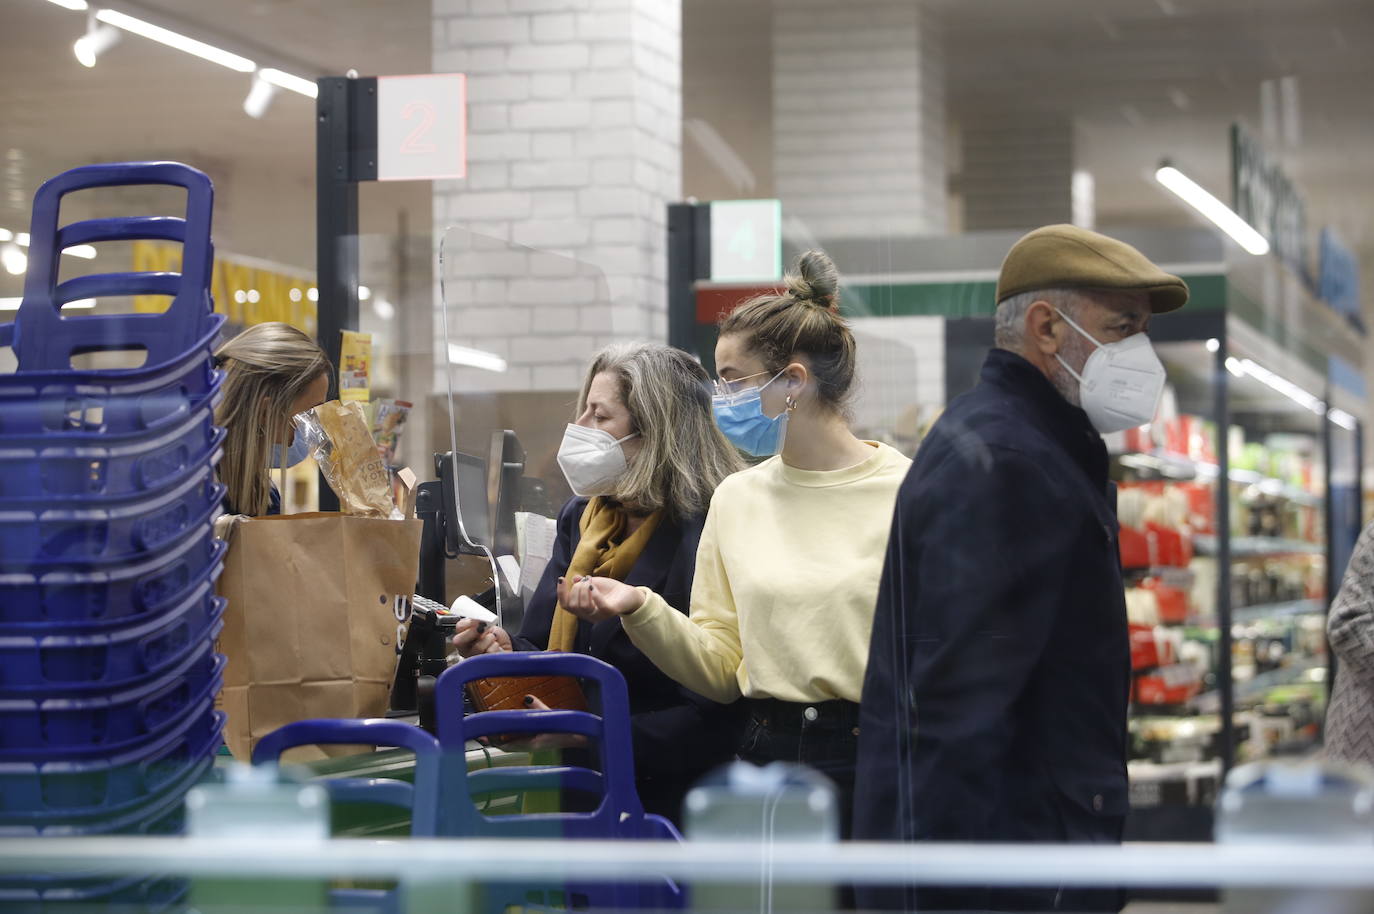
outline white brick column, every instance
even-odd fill
[[[666,205],[679,199],[681,110],[680,0],[433,0],[434,71],[468,73],[469,175],[464,181],[435,182],[434,201],[435,243],[450,225],[501,242],[448,260],[450,312],[459,343],[506,358],[506,372],[455,371],[455,383],[464,391],[570,390],[577,387],[590,354],[613,340],[666,339]],[[441,343],[436,309],[436,344]]]
[[[798,219],[818,241],[943,233],[947,224],[943,41],[928,5],[908,0],[773,0],[773,107],[775,183],[786,217]]]

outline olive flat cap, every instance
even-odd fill
[[[997,285],[997,302],[1024,292],[1062,288],[1095,288],[1115,290],[1142,290],[1148,292],[1153,313],[1164,313],[1180,308],[1188,301],[1189,289],[1182,279],[1163,271],[1131,245],[1095,232],[1067,224],[1044,226],[1030,232],[1013,244],[1002,264]]]

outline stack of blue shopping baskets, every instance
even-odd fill
[[[0,836],[175,834],[181,830],[184,793],[209,770],[221,739],[222,715],[213,708],[225,661],[213,651],[225,604],[214,592],[225,548],[212,534],[224,490],[214,474],[225,433],[213,424],[222,376],[213,366],[212,349],[224,318],[213,313],[210,295],[212,186],[203,173],[177,163],[126,163],[75,168],[43,184],[35,198],[24,299],[13,323],[0,324],[0,346],[11,347],[19,369],[0,375]],[[185,886],[167,879],[33,874],[0,877],[0,909],[65,906],[85,900],[156,908],[175,903]],[[154,239],[183,245],[181,273],[104,273],[58,281],[60,252],[77,244]],[[59,225],[60,204],[71,192],[124,185],[169,185],[186,191],[186,217],[104,218]],[[138,295],[169,296],[172,302],[164,313],[86,314],[61,308],[71,301]],[[144,357],[141,368],[91,368],[92,360],[112,358],[112,351]]]

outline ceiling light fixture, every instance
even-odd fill
[[[462,365],[495,372],[504,372],[507,368],[507,363],[505,359],[493,353],[450,343],[447,350],[449,365]]]
[[[76,11],[85,11],[89,8],[86,0],[50,0],[48,1],[67,10]]]
[[[1352,415],[1338,408],[1333,408],[1328,411],[1327,415],[1330,420],[1337,425],[1349,431],[1355,431],[1358,427],[1358,420]]]
[[[386,299],[378,297],[372,304],[372,309],[375,315],[382,321],[390,321],[394,319],[396,314],[395,307]]]
[[[1155,173],[1156,180],[1204,216],[1237,242],[1247,252],[1254,255],[1267,254],[1270,248],[1268,241],[1257,231],[1217,198],[1171,165],[1163,164]]]
[[[263,68],[258,75],[265,81],[274,86],[292,91],[312,99],[317,98],[318,88],[315,82],[274,68]]]
[[[360,301],[365,301],[371,298],[372,293],[370,288],[364,285],[358,285],[358,297]]]
[[[255,120],[263,117],[278,91],[276,87],[264,79],[263,79],[260,72],[254,75],[249,92],[243,103],[243,111]]]
[[[1290,381],[1249,359],[1238,360],[1239,375],[1249,376],[1315,414],[1321,415],[1327,411],[1324,401]],[[1227,359],[1227,367],[1230,368],[1231,359]]]
[[[99,9],[95,16],[100,21],[239,72],[251,73],[256,69],[256,62],[244,57],[162,27],[111,9]]]
[[[101,55],[118,43],[121,37],[121,31],[110,25],[102,25],[97,23],[93,15],[88,21],[86,33],[74,42],[73,51],[78,63],[87,68],[93,68]]]

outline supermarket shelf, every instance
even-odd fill
[[[1270,689],[1284,686],[1302,684],[1315,684],[1325,681],[1326,664],[1322,659],[1313,657],[1291,665],[1260,674],[1247,681],[1237,681],[1235,685],[1235,696],[1238,703],[1254,701]]]
[[[1219,468],[1217,464],[1194,461],[1185,457],[1160,452],[1117,455],[1123,465],[1138,469],[1152,470],[1165,478],[1181,481],[1195,479],[1212,480],[1219,476]],[[1256,471],[1232,467],[1227,476],[1233,482],[1257,486],[1267,494],[1314,507],[1322,505],[1323,499],[1319,496],[1276,478],[1266,476]]]
[[[1237,608],[1232,611],[1233,622],[1242,623],[1309,614],[1321,614],[1324,610],[1324,601],[1311,599],[1257,605]]]
[[[1247,537],[1233,537],[1231,541],[1231,551],[1233,558],[1237,558],[1291,554],[1324,554],[1325,549],[1323,545],[1302,540],[1273,537]],[[1216,556],[1218,547],[1217,536],[1208,534],[1195,534],[1193,538],[1194,545],[1198,554],[1208,556]]]

